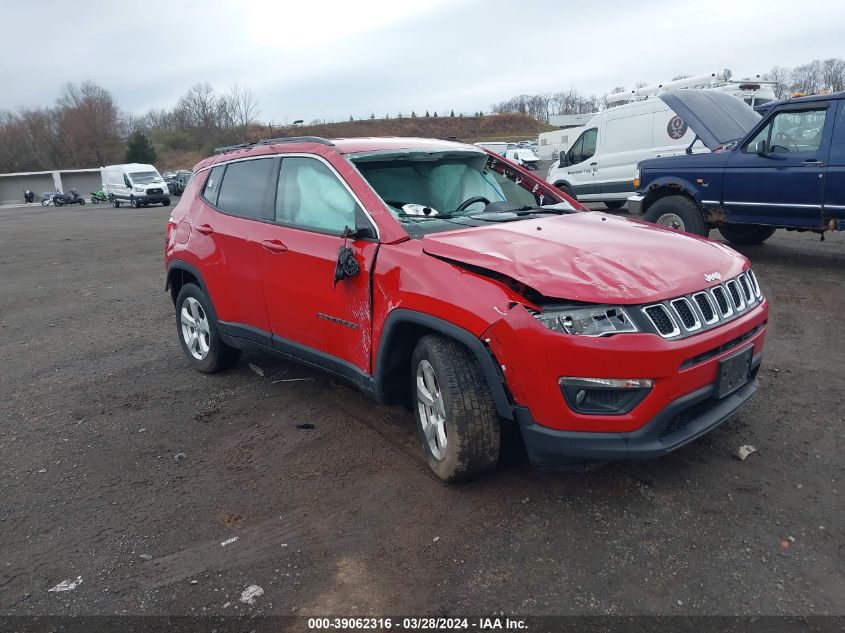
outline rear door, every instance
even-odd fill
[[[830,132],[833,116],[828,117],[829,104],[815,102],[775,111],[749,140],[733,151],[727,163],[723,179],[723,203],[729,222],[787,226],[817,227],[821,224],[825,169],[830,147]],[[754,153],[759,141],[765,141],[767,150],[764,154]]]
[[[236,335],[269,345],[271,341],[269,332],[270,328],[262,292],[260,236],[264,221],[272,204],[272,196],[278,159],[274,157],[262,157],[215,166],[207,177],[201,196],[201,208],[194,218],[191,228],[191,250],[202,258],[202,273],[218,317],[224,328],[229,325],[237,328]]]
[[[654,100],[638,104],[639,107],[625,107],[625,116],[606,119],[603,129],[602,151],[596,166],[596,176],[599,189],[603,199],[623,199],[634,192],[633,179],[636,166],[641,160],[654,157],[652,150],[653,142],[653,116]]]
[[[350,376],[370,373],[370,339],[371,317],[370,273],[378,245],[377,239],[343,238],[344,228],[367,227],[375,237],[376,230],[350,188],[326,160],[312,155],[283,155],[276,187],[273,221],[263,226],[260,240],[264,296],[276,348]],[[359,269],[358,274],[335,281],[335,273],[341,247],[351,248]]]
[[[833,132],[825,182],[823,209],[825,220],[834,220],[840,230],[845,230],[845,100],[841,100],[835,103],[837,110]],[[832,108],[828,116],[833,116]]]

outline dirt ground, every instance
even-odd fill
[[[259,353],[246,354],[234,370],[209,377],[190,370],[178,347],[172,304],[164,291],[162,249],[169,208],[132,209],[88,206],[71,209],[0,209],[0,614],[433,614],[845,614],[844,511],[845,343],[837,324],[845,310],[845,237],[779,233],[765,245],[745,249],[773,306],[759,393],[744,410],[707,437],[659,460],[613,464],[593,473],[543,474],[518,461],[471,485],[446,487],[429,472],[415,438],[412,417],[405,409],[376,406],[354,390],[307,369]],[[251,606],[240,599],[250,584],[264,589]],[[61,580],[83,580],[69,592],[49,592]],[[743,462],[732,455],[746,443],[759,449]]]

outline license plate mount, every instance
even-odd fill
[[[753,345],[721,360],[718,365],[715,398],[724,398],[740,388],[748,382],[750,376],[751,366],[753,355]]]

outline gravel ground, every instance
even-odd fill
[[[449,488],[435,479],[425,465],[407,410],[375,405],[353,390],[313,371],[258,353],[245,354],[235,369],[210,377],[190,371],[178,348],[172,306],[163,288],[162,247],[168,208],[118,209],[88,206],[74,209],[0,209],[0,614],[427,614],[504,612],[523,614],[845,614],[843,468],[845,345],[834,327],[845,310],[843,237],[779,233],[765,245],[745,249],[773,306],[759,395],[735,417],[707,437],[660,460],[614,464],[589,474],[538,473],[519,460],[470,485]],[[759,449],[743,462],[732,455],[746,443]],[[241,596],[253,584],[264,590],[249,605]],[[48,591],[61,582],[83,580],[68,592]]]

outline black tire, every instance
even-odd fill
[[[58,199],[58,198],[53,201],[55,206],[58,207],[60,207],[64,205],[64,202]]]
[[[624,200],[612,200],[610,201],[606,201],[603,203],[607,209],[612,210],[620,209],[625,205],[626,201]]]
[[[659,199],[650,206],[644,216],[647,221],[667,227],[705,237],[709,236],[710,228],[706,223],[701,209],[695,201],[685,196],[671,195]],[[673,216],[679,221],[677,225],[669,225],[669,216]]]
[[[559,185],[555,185],[559,190],[574,200],[578,200],[575,195],[571,188],[567,185],[561,184],[557,184]]]
[[[166,207],[170,206],[171,202],[170,199],[167,199],[162,202],[162,204],[165,208]]]
[[[80,206],[84,206],[86,204],[84,199],[80,198],[78,201],[78,203]]]
[[[117,198],[113,198],[112,202],[114,207],[116,208],[120,208],[121,204],[121,203]]]
[[[442,480],[449,483],[468,481],[478,477],[495,467],[499,458],[501,438],[500,423],[494,402],[482,370],[476,359],[465,347],[450,339],[430,333],[419,340],[412,356],[411,375],[413,405],[418,434],[426,455],[426,459],[433,472]],[[427,361],[433,370],[445,413],[445,433],[446,437],[445,454],[441,459],[435,456],[423,431],[421,405],[417,398],[417,372],[423,361]]]
[[[100,200],[96,197],[93,197],[92,195],[91,199],[90,199],[92,204],[99,204]]]
[[[183,286],[178,294],[175,305],[177,335],[184,355],[193,368],[202,373],[213,373],[221,371],[233,365],[240,356],[240,350],[227,345],[221,340],[216,319],[209,300],[201,289],[195,284],[188,283]],[[191,352],[183,332],[181,313],[183,307],[189,298],[197,300],[208,325],[208,353],[201,359],[196,358]]]
[[[742,245],[752,245],[762,243],[772,236],[776,229],[772,227],[756,225],[747,225],[725,224],[717,228],[723,237],[733,244]]]
[[[138,200],[133,197],[130,198],[130,203],[132,207],[133,208],[138,209],[140,206]]]

